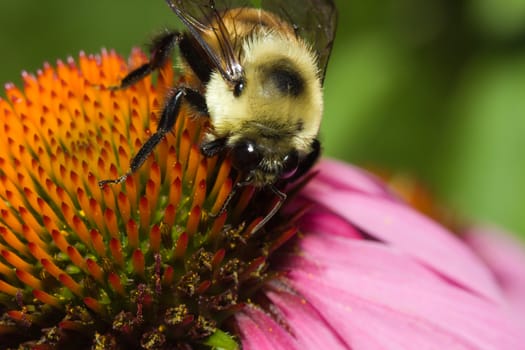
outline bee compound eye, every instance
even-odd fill
[[[299,164],[299,156],[297,151],[295,150],[294,150],[289,153],[283,158],[283,165],[282,172],[280,177],[284,179],[288,178],[292,176],[293,176],[297,169]]]
[[[248,140],[243,140],[235,145],[232,150],[232,163],[235,168],[242,171],[250,171],[256,168],[259,164],[262,159],[262,154],[257,148],[255,142]]]
[[[236,82],[235,87],[234,85],[234,90],[233,92],[235,97],[239,97],[242,93],[244,89],[245,85],[244,81],[241,80],[241,81]]]

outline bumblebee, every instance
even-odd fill
[[[156,131],[143,145],[131,161],[129,171],[116,179],[99,181],[101,187],[108,183],[120,183],[141,166],[157,145],[174,126],[183,104],[188,104],[202,116],[210,119],[210,125],[199,148],[205,157],[226,153],[230,154],[233,166],[241,175],[242,180],[236,183],[221,212],[239,188],[249,185],[269,189],[280,199],[271,211],[259,224],[254,231],[258,230],[275,214],[287,196],[275,186],[278,181],[296,179],[310,169],[320,155],[320,144],[317,138],[323,112],[322,85],[335,33],[336,11],[333,0],[262,0],[260,9],[240,1],[186,0],[166,0],[169,6],[186,28],[184,32],[166,31],[152,42],[150,60],[125,76],[117,88],[125,89],[164,65],[177,46],[182,70],[186,78],[184,85],[176,86],[166,99]]]

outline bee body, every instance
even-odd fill
[[[167,32],[154,41],[149,62],[129,73],[118,88],[125,88],[157,69],[168,59],[172,49],[178,45],[184,81],[167,99],[156,131],[145,143],[131,162],[129,172],[117,179],[100,181],[101,186],[109,182],[119,183],[140,167],[159,142],[173,126],[183,103],[187,103],[211,121],[200,149],[203,154],[210,157],[223,152],[230,154],[233,166],[242,174],[243,179],[236,187],[250,185],[260,188],[268,187],[280,198],[279,207],[287,196],[274,186],[278,181],[298,177],[311,167],[319,155],[320,147],[317,139],[323,111],[322,82],[335,31],[335,8],[331,0],[315,0],[289,2],[293,5],[283,5],[277,0],[263,0],[263,9],[243,6],[227,7],[213,1],[167,0],[168,4],[187,28],[183,33]],[[277,206],[263,221],[267,221],[276,212]],[[297,21],[286,18],[290,13]]]

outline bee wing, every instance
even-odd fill
[[[235,54],[228,33],[221,17],[221,11],[234,7],[246,6],[247,1],[237,1],[227,0],[223,1],[205,0],[166,0],[167,4],[183,23],[194,38],[198,42],[225,80],[234,83],[240,81],[243,75],[241,66],[238,59]],[[203,38],[203,34],[212,32],[215,35],[220,46],[220,51],[213,50]]]
[[[294,27],[296,34],[304,39],[316,52],[318,56],[318,64],[322,80],[324,80],[326,68],[335,36],[337,21],[337,12],[333,0],[298,0],[294,1],[270,0],[262,0],[262,8],[277,14],[283,19],[287,21]]]
[[[335,35],[337,19],[337,13],[333,0],[291,0],[287,1],[279,0],[166,0],[169,6],[173,10],[207,54],[212,62],[219,71],[225,80],[234,83],[242,79],[242,68],[234,52],[233,47],[221,17],[221,13],[225,10],[240,7],[259,7],[279,15],[282,19],[287,21],[294,27],[296,34],[306,40],[316,52],[318,57],[318,64],[321,78],[324,79],[327,64]],[[219,53],[210,48],[202,36],[210,31],[214,33],[221,47]]]

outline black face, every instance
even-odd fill
[[[245,173],[249,173],[259,168],[262,171],[274,175],[278,178],[285,179],[291,177],[297,170],[299,163],[299,155],[297,151],[293,150],[280,159],[276,165],[271,164],[264,164],[264,152],[253,140],[245,139],[236,143],[234,147],[231,150],[232,161],[233,167]],[[261,165],[265,166],[261,169]]]
[[[251,140],[242,140],[235,145],[232,149],[232,163],[235,168],[244,172],[249,172],[257,168],[263,157],[262,152],[258,148],[255,142]]]

